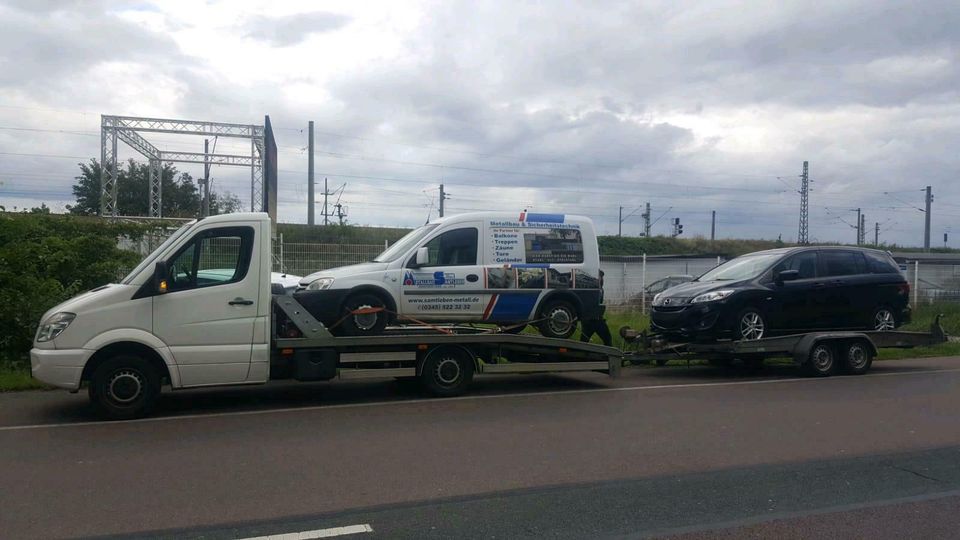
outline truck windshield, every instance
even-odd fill
[[[140,262],[121,282],[123,284],[129,284],[135,276],[139,274],[142,270],[155,261],[159,255],[182,236],[197,223],[197,219],[188,222],[173,233],[158,247]]]
[[[713,281],[737,281],[755,278],[777,261],[784,255],[781,253],[769,253],[765,254],[746,255],[729,261],[711,270],[700,276],[697,280],[702,282]]]
[[[437,228],[437,224],[430,224],[421,227],[410,232],[375,258],[373,262],[391,262],[403,255],[424,238]]]

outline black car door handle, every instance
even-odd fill
[[[474,282],[478,281],[479,277],[478,275],[474,274],[468,274],[466,277],[466,281],[470,282]]]
[[[241,298],[237,298],[233,300],[228,302],[228,304],[232,306],[239,305],[250,305],[254,304],[254,301]]]

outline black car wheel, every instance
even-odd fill
[[[387,325],[388,315],[385,309],[385,302],[377,296],[367,293],[362,293],[348,297],[343,303],[343,319],[339,326],[343,334],[351,336],[363,336],[378,335],[382,333]]]
[[[560,300],[549,302],[544,306],[540,313],[541,320],[537,326],[543,336],[547,337],[567,339],[576,331],[578,314],[574,306],[568,302]]]
[[[880,307],[874,311],[872,321],[873,329],[877,331],[893,331],[896,327],[896,319],[892,310],[886,307]]]
[[[736,320],[735,334],[738,339],[743,340],[757,340],[767,336],[767,325],[763,315],[757,308],[746,308],[739,313]]]

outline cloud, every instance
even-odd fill
[[[247,37],[266,42],[276,47],[289,47],[300,43],[307,39],[311,34],[330,32],[344,27],[350,22],[350,18],[340,14],[316,11],[318,12],[300,13],[276,17],[257,16],[249,18],[243,26]]]

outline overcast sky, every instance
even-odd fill
[[[710,235],[710,210],[717,210],[718,237],[797,238],[801,162],[809,160],[812,183],[810,236],[819,241],[854,241],[855,207],[864,209],[871,242],[876,221],[883,241],[922,244],[924,185],[934,186],[933,245],[942,245],[942,233],[960,220],[960,5],[954,0],[911,3],[837,0],[815,7],[808,2],[467,2],[167,1],[0,1],[0,204],[10,208],[46,203],[59,210],[72,201],[70,189],[82,158],[99,157],[100,114],[147,116],[260,124],[269,113],[279,144],[280,221],[306,222],[307,121],[316,121],[316,175],[333,189],[346,184],[341,196],[351,223],[414,227],[435,216],[439,183],[446,184],[448,212],[525,209],[590,215],[603,233],[616,233],[619,205],[627,216],[648,201],[653,205],[654,233],[668,234],[670,218],[680,217],[686,236]],[[214,190],[235,192],[249,206],[249,170],[220,167],[213,170]],[[202,151],[202,139],[153,134],[147,138],[162,149]],[[624,235],[642,231],[639,211],[623,223]],[[219,140],[217,151],[249,151],[241,141]],[[180,167],[200,177],[200,167]],[[136,156],[126,148],[120,158]]]

